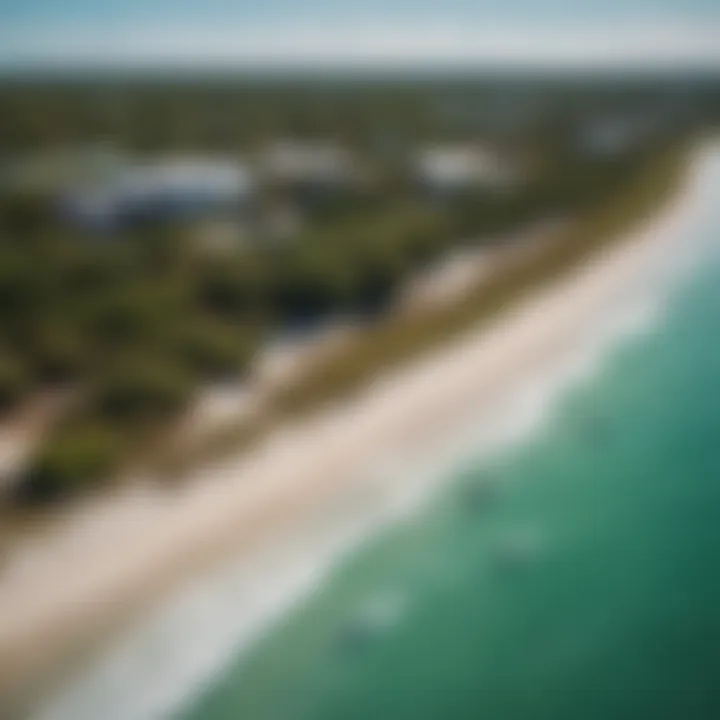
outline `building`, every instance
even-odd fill
[[[226,160],[180,157],[154,162],[124,163],[97,180],[91,176],[61,194],[60,206],[64,215],[80,225],[93,229],[112,229],[131,225],[139,221],[155,220],[187,219],[223,211],[239,210],[252,196],[253,184],[250,173],[243,165]]]
[[[261,155],[259,159],[260,173],[270,184],[297,186],[338,187],[351,185],[359,179],[357,164],[349,151],[334,143],[325,141],[303,142],[283,140],[270,145]]]
[[[492,148],[471,142],[446,145],[434,145],[422,149],[415,158],[413,170],[414,177],[426,189],[442,193],[473,189],[506,189],[516,184],[520,175],[516,163]]]

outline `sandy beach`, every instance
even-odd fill
[[[221,554],[251,552],[254,545],[293,518],[311,517],[318,505],[348,497],[369,478],[368,469],[385,457],[411,456],[462,416],[495,410],[507,391],[591,334],[613,307],[619,310],[656,276],[678,271],[678,237],[703,199],[703,172],[712,153],[704,152],[683,191],[641,229],[530,298],[504,312],[487,328],[466,334],[446,346],[380,378],[362,392],[299,423],[277,428],[248,454],[208,467],[180,488],[160,490],[139,478],[132,486],[90,499],[70,510],[52,529],[18,544],[5,558],[0,581],[0,690],[7,691],[51,668],[100,629],[142,606]]]

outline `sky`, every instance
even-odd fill
[[[313,67],[475,65],[573,67],[712,67],[720,70],[720,0],[381,0],[253,0],[19,0],[0,0],[0,68],[205,67]]]

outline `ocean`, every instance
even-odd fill
[[[720,715],[720,253],[720,154],[705,162],[701,192],[676,248],[678,262],[668,262],[611,326],[589,334],[604,341],[582,351],[535,394],[522,435],[491,450],[472,440],[471,426],[449,462],[386,471],[424,474],[435,479],[368,533],[366,523],[345,538],[344,547],[313,567],[294,565],[293,602],[284,604],[282,582],[271,596],[249,598],[240,575],[194,589],[192,623],[180,609],[163,617],[164,634],[143,633],[143,643],[130,644],[42,715],[49,718],[144,720],[163,717],[184,720],[391,720],[487,718],[491,720],[713,720]],[[262,627],[252,611],[270,608]],[[679,263],[691,255],[703,262]]]

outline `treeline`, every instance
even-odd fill
[[[367,198],[334,198],[332,208],[325,208],[290,246],[247,245],[221,257],[201,253],[182,240],[186,229],[180,223],[152,223],[103,238],[86,234],[59,223],[43,195],[8,193],[0,194],[0,409],[7,412],[49,389],[65,388],[71,400],[32,460],[20,486],[25,498],[55,497],[110,476],[127,463],[151,453],[171,436],[175,422],[207,383],[244,376],[266,338],[288,327],[305,327],[340,312],[370,319],[381,315],[407,277],[460,243],[486,243],[537,219],[574,216],[600,204],[629,176],[673,140],[669,134],[610,158],[583,155],[570,150],[557,122],[533,126],[525,139],[540,151],[539,171],[511,192],[478,190],[439,197],[414,188],[411,179],[400,175],[381,181],[381,191]],[[409,135],[437,128],[431,96],[412,89],[393,100],[388,95],[348,96],[349,107],[362,106],[364,112],[351,118],[358,128],[380,107],[406,121]],[[16,113],[43,106],[38,132],[44,137],[63,137],[62,123],[53,130],[51,119],[79,113],[69,97],[44,96],[36,87],[33,94],[15,95],[28,101]],[[306,96],[289,109],[273,94],[263,112],[304,118],[305,126],[339,121],[309,114]],[[172,137],[183,108],[171,101],[159,115],[143,110],[145,121],[159,124],[157,136]],[[39,135],[13,139],[4,123],[5,142],[39,144]]]
[[[309,367],[292,384],[278,388],[262,417],[229,425],[194,444],[172,448],[155,458],[155,469],[176,478],[201,462],[238,449],[255,439],[278,419],[296,415],[343,396],[368,382],[397,363],[424,351],[471,327],[475,328],[504,306],[596,252],[622,238],[666,202],[684,180],[687,161],[692,156],[685,141],[680,140],[635,158],[636,162],[591,202],[584,204],[581,212],[536,253],[528,255],[477,284],[451,305],[427,309],[420,313],[383,313],[375,322]]]
[[[326,79],[287,80],[267,78],[210,78],[169,82],[159,78],[110,78],[22,82],[0,77],[0,155],[46,146],[75,144],[112,139],[125,148],[147,152],[182,149],[242,152],[265,140],[288,135],[332,137],[365,151],[393,151],[427,138],[472,136],[479,131],[493,133],[499,138],[514,138],[536,128],[545,132],[554,125],[561,132],[564,125],[615,112],[667,114],[676,118],[718,123],[720,116],[720,84],[716,76],[631,78],[585,81],[566,79],[528,79],[500,76],[481,80],[446,77],[438,79]]]

